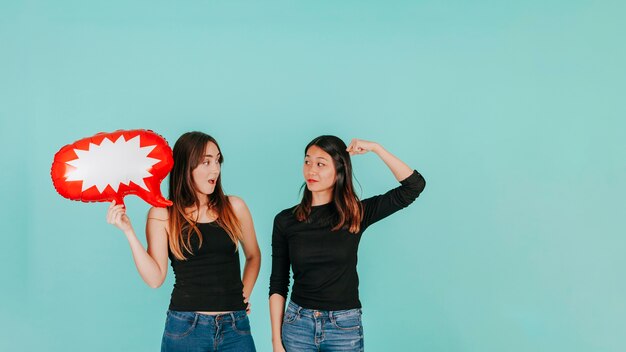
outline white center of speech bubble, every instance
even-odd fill
[[[120,183],[127,185],[131,181],[147,191],[149,191],[143,180],[145,178],[153,175],[146,170],[162,160],[146,157],[157,145],[140,147],[140,135],[127,141],[121,135],[114,143],[106,137],[99,146],[90,142],[88,151],[74,149],[78,159],[66,162],[77,169],[67,173],[67,181],[82,181],[82,192],[95,185],[101,194],[109,184],[117,193]]]

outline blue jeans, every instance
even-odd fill
[[[349,351],[360,352],[364,351],[363,330],[361,316],[362,312],[360,308],[347,310],[327,311],[305,309],[290,301],[284,316],[282,328],[282,342],[287,352],[314,352]]]
[[[205,352],[212,351],[254,352],[256,351],[250,328],[249,321],[245,310],[216,315],[207,315],[194,312],[185,312],[168,310],[161,348],[161,352],[172,352],[183,351],[188,352],[201,351]]]

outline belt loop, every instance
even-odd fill
[[[298,308],[295,309],[296,313],[296,315],[299,317],[301,317],[301,311],[303,308],[294,302],[290,300],[290,304]]]
[[[195,313],[194,321],[192,325],[193,326],[195,327],[199,319],[200,314],[199,313]]]
[[[234,312],[230,312],[229,314],[231,318],[231,319],[234,323],[236,319],[235,320],[235,316]]]

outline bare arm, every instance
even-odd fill
[[[389,168],[397,180],[401,181],[407,178],[413,173],[413,169],[401,160],[386,150],[378,143],[357,139],[353,139],[346,150],[352,155],[364,154],[371,151],[378,155]]]
[[[270,310],[270,314],[272,337],[273,352],[285,352],[284,348],[282,344],[282,323],[285,309],[285,305],[286,299],[282,295],[275,293],[270,296],[269,300]]]
[[[242,237],[241,245],[245,255],[245,262],[242,281],[244,287],[243,291],[245,302],[249,304],[249,300],[259,273],[261,262],[261,255],[257,240],[252,217],[248,208],[242,199],[234,196],[229,196],[229,200],[242,227]]]
[[[138,272],[146,284],[153,288],[159,288],[163,283],[167,274],[168,254],[168,241],[166,228],[167,224],[167,209],[152,207],[149,212],[146,227],[146,236],[148,247],[146,251],[137,237],[123,205],[115,205],[114,201],[109,208],[107,214],[107,222],[114,225],[123,231],[129,243],[135,264]]]

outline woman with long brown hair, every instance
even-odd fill
[[[152,288],[160,287],[166,278],[168,258],[175,273],[175,282],[167,315],[161,351],[255,351],[248,318],[249,308],[248,301],[259,272],[261,257],[250,212],[242,199],[235,196],[225,196],[221,184],[221,167],[223,156],[216,140],[202,132],[187,132],[178,139],[173,149],[174,164],[169,181],[169,198],[174,204],[168,208],[151,208],[148,213],[146,228],[147,250],[139,241],[123,206],[112,203],[108,210],[107,221],[122,230],[128,239],[136,267],[143,280]],[[239,248],[244,249],[245,263],[242,279],[239,260]]]
[[[411,204],[426,186],[422,176],[377,143],[355,139],[347,147],[339,137],[325,135],[316,138],[306,146],[303,171],[306,187],[300,204],[282,211],[275,217],[272,241],[272,272],[270,280],[270,308],[273,351],[363,351],[363,331],[361,321],[361,304],[358,293],[357,256],[359,242],[364,231],[372,224]],[[364,154],[370,151],[377,154],[389,168],[401,185],[383,194],[360,201],[354,190],[350,155]],[[285,311],[291,269],[294,281],[290,300]]]

